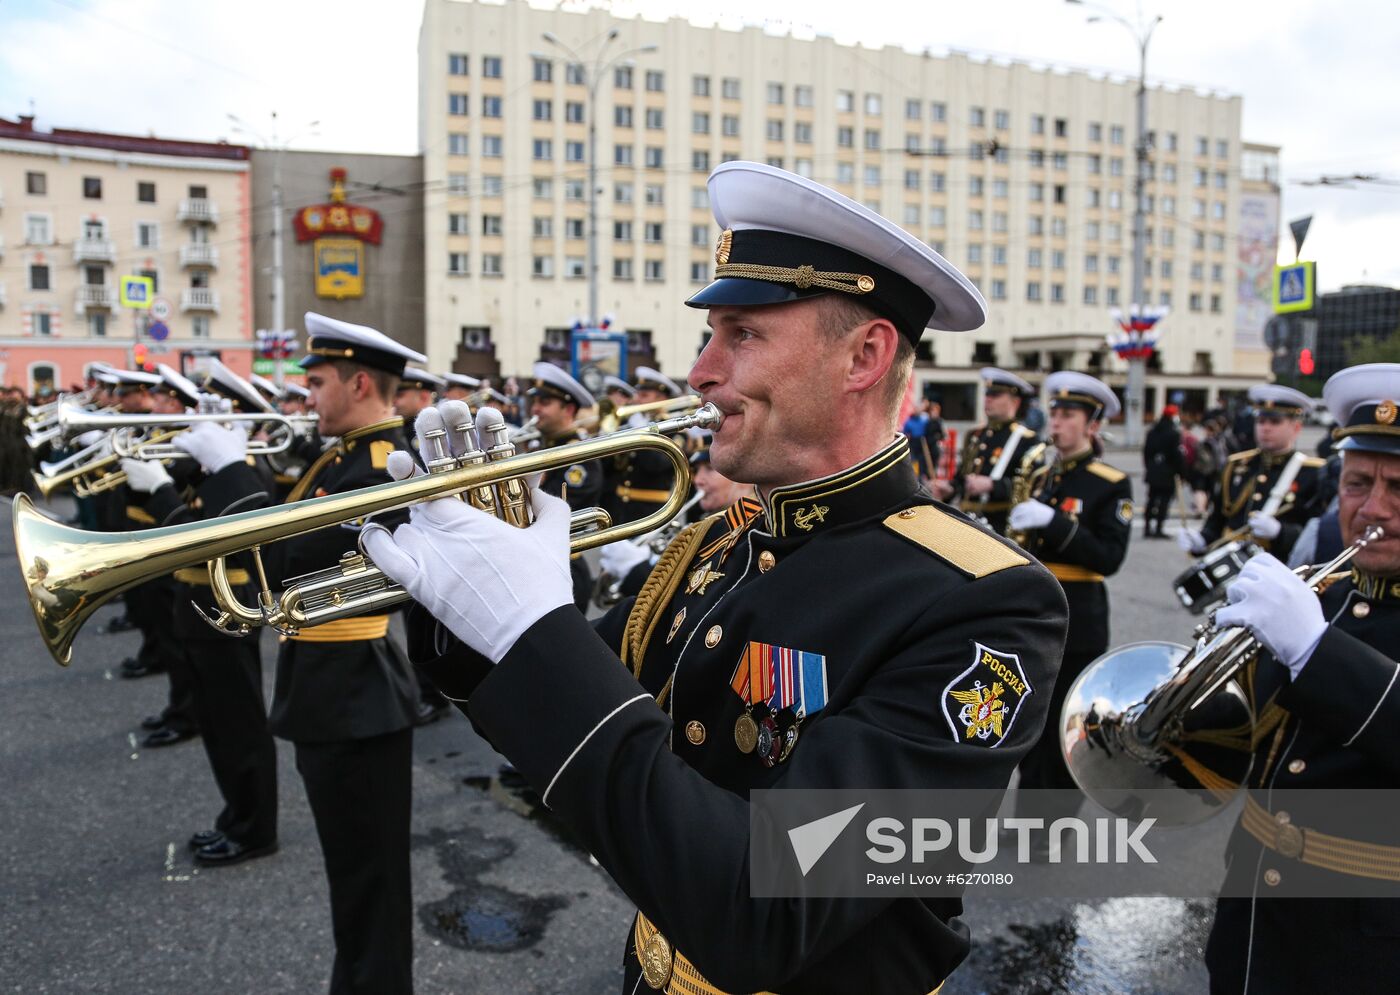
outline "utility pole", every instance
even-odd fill
[[[1140,17],[1135,24],[1108,8],[1078,0],[1065,0],[1070,4],[1081,6],[1099,12],[1087,18],[1090,23],[1111,20],[1125,27],[1133,36],[1139,51],[1138,87],[1136,93],[1136,129],[1132,267],[1132,298],[1129,309],[1130,318],[1146,314],[1149,303],[1145,298],[1146,222],[1146,188],[1148,176],[1150,146],[1147,125],[1147,52],[1153,31],[1162,18],[1159,14],[1147,22]],[[1125,444],[1131,448],[1138,448],[1142,443],[1146,357],[1135,354],[1128,357],[1128,372],[1125,390]]]
[[[588,193],[587,265],[589,299],[586,327],[597,327],[600,320],[599,306],[598,217],[597,153],[597,107],[598,87],[608,71],[632,55],[653,53],[658,50],[658,45],[650,44],[623,51],[609,57],[607,51],[620,34],[619,29],[613,28],[604,37],[591,62],[563,42],[551,32],[542,33],[545,42],[564,51],[581,70],[588,93],[587,113],[588,119],[587,159]],[[548,56],[532,53],[532,57],[548,59]]]

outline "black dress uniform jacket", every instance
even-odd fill
[[[362,639],[348,642],[296,642],[290,655],[285,644],[279,658],[269,725],[274,735],[288,740],[313,742],[363,739],[411,727],[417,702],[413,679],[381,639]],[[321,496],[386,483],[386,455],[402,445],[402,420],[396,417],[346,434],[322,454],[299,481],[297,498]],[[262,550],[270,584],[278,590],[287,579],[335,565],[342,555],[356,548],[359,527],[327,528],[270,545]],[[251,468],[238,463],[211,476],[200,488],[206,504],[225,506],[261,488]],[[385,515],[377,519],[392,527],[407,516]]]
[[[591,460],[572,464],[544,474],[540,486],[545,493],[564,498],[574,512],[600,506],[603,489],[603,475],[599,461]],[[575,604],[580,610],[585,610],[592,593],[593,579],[587,561],[581,555],[571,558],[570,568]],[[582,435],[578,429],[570,429],[562,433],[541,440],[540,448],[554,448],[582,441]]]
[[[1322,594],[1323,613],[1332,623],[1295,681],[1277,661],[1263,653],[1248,680],[1257,716],[1254,737],[1253,797],[1265,811],[1265,822],[1277,823],[1286,804],[1295,810],[1285,817],[1295,827],[1355,839],[1355,825],[1339,821],[1340,808],[1331,804],[1305,812],[1272,796],[1279,789],[1349,789],[1355,793],[1400,787],[1400,579],[1353,574]],[[1282,900],[1290,894],[1305,894],[1320,880],[1337,874],[1266,847],[1242,825],[1236,827],[1228,849],[1231,892],[1256,897],[1220,899],[1206,955],[1214,992],[1286,993],[1387,990],[1400,976],[1400,898],[1319,898]],[[1400,849],[1400,831],[1394,829],[1366,841]],[[1344,890],[1364,892],[1364,884],[1353,877]],[[1341,799],[1356,803],[1356,793]]]
[[[1222,473],[1218,494],[1202,530],[1202,536],[1209,545],[1230,530],[1243,530],[1248,533],[1248,513],[1262,510],[1276,482],[1292,456],[1292,450],[1284,453],[1267,453],[1257,448],[1230,455]],[[1323,512],[1329,497],[1325,476],[1325,460],[1310,456],[1299,471],[1277,514],[1281,527],[1279,535],[1272,540],[1251,539],[1284,562],[1307,521]]]
[[[655,927],[714,985],[728,992],[843,993],[862,991],[916,995],[934,990],[968,953],[969,937],[958,898],[760,900],[749,895],[749,791],[757,788],[874,787],[889,788],[1000,787],[1041,730],[1065,635],[1064,596],[1045,570],[1012,545],[930,498],[917,483],[903,437],[870,459],[832,477],[774,490],[763,503],[748,500],[683,532],[667,549],[640,595],[601,619],[595,632],[573,608],[559,608],[533,625],[495,668],[439,631],[410,625],[410,650],[463,709],[482,733],[520,769]],[[770,768],[736,745],[735,725],[746,708],[730,682],[751,641],[825,656],[830,703],[804,721],[790,755]],[[949,694],[992,677],[979,671],[985,648],[1020,666],[1025,676],[1017,716],[995,737],[971,736]],[[639,964],[629,944],[625,992],[638,984]]]
[[[1015,420],[1004,422],[989,422],[970,431],[962,449],[958,471],[954,481],[956,493],[962,496],[961,507],[967,513],[985,518],[992,529],[999,534],[1005,534],[1011,503],[1011,485],[1022,457],[1037,441],[1035,434]],[[964,492],[965,478],[970,475],[990,475],[998,463],[1005,447],[1017,431],[1025,432],[1014,442],[1015,450],[1001,478],[993,483],[990,493],[984,497],[967,497]]]

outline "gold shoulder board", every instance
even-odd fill
[[[1122,481],[1126,475],[1123,471],[1100,461],[1095,460],[1088,463],[1085,469],[1108,482],[1115,483]]]
[[[1306,457],[1302,465],[1308,468],[1318,468],[1326,466],[1327,461],[1324,459],[1316,457]]]
[[[1261,451],[1257,448],[1237,452],[1227,457],[1227,463],[1232,463],[1250,460]]]
[[[386,440],[375,440],[370,443],[371,462],[374,469],[385,469],[387,465],[387,456],[397,448],[393,442]]]
[[[919,505],[888,516],[883,523],[885,527],[929,551],[958,569],[977,579],[1008,568],[1028,564],[1028,558],[977,527],[931,505]]]

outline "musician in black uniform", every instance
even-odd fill
[[[394,410],[404,421],[406,426],[411,426],[418,413],[433,404],[446,388],[448,382],[442,378],[423,370],[407,366],[394,398]]]
[[[536,362],[533,369],[534,384],[527,392],[530,417],[536,419],[540,436],[536,448],[543,449],[569,445],[586,437],[576,422],[580,410],[593,408],[596,402],[592,394],[578,381],[562,369],[550,363]],[[598,460],[577,462],[545,474],[539,486],[548,494],[563,495],[573,511],[599,507],[603,488],[602,471]],[[588,563],[582,555],[571,557],[570,568],[576,607],[585,611],[593,589],[593,578]]]
[[[463,374],[449,372],[443,374],[444,387],[441,393],[441,399],[462,400],[467,400],[480,389],[481,383],[480,379]]]
[[[1048,572],[1007,541],[930,498],[916,479],[895,421],[912,368],[914,345],[927,326],[956,331],[980,325],[986,307],[973,287],[936,253],[861,206],[814,183],[765,164],[732,161],[710,175],[711,201],[722,229],[715,281],[687,302],[706,310],[714,333],[690,373],[691,384],[726,414],[711,450],[713,464],[730,478],[755,482],[764,498],[736,520],[712,516],[676,537],[642,591],[592,627],[573,609],[566,572],[568,505],[537,490],[533,526],[513,529],[458,501],[440,501],[393,535],[375,528],[364,537],[371,555],[446,627],[410,626],[412,645],[434,659],[426,665],[497,749],[507,756],[637,905],[623,990],[929,993],[938,987],[969,950],[958,898],[755,898],[748,890],[749,790],[775,787],[1000,788],[1040,731],[1065,632],[1064,598]],[[825,665],[767,695],[769,652],[796,650]],[[468,574],[487,600],[466,596],[452,570]],[[968,709],[966,695],[993,695],[984,718]]]
[[[1322,513],[1329,499],[1324,470],[1326,461],[1295,450],[1305,412],[1311,408],[1313,400],[1299,391],[1275,383],[1252,386],[1247,395],[1253,407],[1256,448],[1236,453],[1228,457],[1211,510],[1200,532],[1186,527],[1178,533],[1178,544],[1194,555],[1200,556],[1225,535],[1247,538],[1284,561],[1308,520]],[[1264,514],[1282,475],[1294,474],[1275,515]],[[1297,467],[1290,470],[1290,463],[1296,460]]]
[[[236,639],[216,632],[194,606],[213,606],[208,567],[181,568],[174,573],[173,615],[167,622],[193,686],[193,703],[210,768],[225,804],[209,828],[196,831],[189,840],[195,862],[203,866],[227,866],[276,852],[278,807],[275,745],[267,727],[258,630]],[[201,445],[203,434],[195,430],[181,433],[171,442],[195,458],[171,463],[180,476],[177,480],[158,462],[122,460],[131,488],[146,495],[144,507],[158,527],[209,519],[269,505],[272,487],[270,471],[259,465],[262,488],[221,505],[197,498],[204,467],[213,474],[225,468],[220,462],[247,464],[246,451],[237,447],[238,431],[227,435],[236,444],[206,452]],[[252,559],[245,554],[232,560],[228,575],[242,604],[256,605],[258,591],[252,581]],[[159,367],[170,392],[192,410],[201,404],[197,386],[164,363]],[[218,381],[231,396],[240,398],[235,410],[259,410],[252,385],[225,369]]]
[[[280,643],[269,728],[276,737],[292,741],[325,858],[336,948],[331,993],[403,994],[412,991],[412,909],[409,852],[412,732],[417,698],[414,680],[400,647],[389,639],[387,614],[342,619],[305,629]],[[312,410],[319,414],[321,434],[338,438],[302,476],[287,503],[384,483],[387,457],[402,441],[402,420],[391,413],[397,383],[407,360],[425,360],[376,330],[307,313],[308,356],[303,359]],[[280,591],[288,578],[335,566],[342,554],[355,550],[358,527],[336,526],[274,544],[263,551],[269,583]],[[200,489],[206,504],[222,508],[257,491],[258,483],[247,464],[234,463],[211,475]],[[197,430],[212,437],[229,431],[210,424]]]
[[[605,489],[605,506],[616,523],[635,521],[655,511],[669,498],[673,481],[672,466],[662,454],[651,451],[620,455],[610,462],[608,483]],[[633,404],[650,404],[680,397],[684,390],[673,380],[650,367],[637,367]],[[622,427],[636,428],[671,416],[665,411],[635,412]]]
[[[1026,451],[1037,443],[1036,433],[1017,420],[1024,405],[1035,393],[1034,386],[1014,374],[992,367],[981,369],[984,392],[984,411],[986,422],[970,431],[962,447],[957,474],[951,481],[935,481],[935,496],[942,500],[959,499],[961,508],[969,514],[984,519],[996,533],[1005,533],[1011,498],[1010,486],[1016,468]],[[1012,454],[1004,460],[1008,447]]]
[[[1062,666],[1049,699],[1050,722],[1021,765],[1020,787],[1034,789],[1075,789],[1060,747],[1058,719],[1069,686],[1085,667],[1109,648],[1109,601],[1105,578],[1117,572],[1127,554],[1133,514],[1132,486],[1126,474],[1095,456],[1092,441],[1103,419],[1117,416],[1121,405],[1111,389],[1093,377],[1070,371],[1051,373],[1044,384],[1050,407],[1050,436],[1056,453],[1030,498],[1011,508],[1009,523],[1013,534],[1026,533],[1026,548],[1061,582],[1069,607],[1069,627]],[[1057,795],[1035,800],[1036,815],[1044,818],[1048,827],[1056,818],[1074,815],[1079,805]],[[1048,836],[1034,840],[1041,854],[1048,852]]]
[[[1216,614],[1220,625],[1246,625],[1265,647],[1248,675],[1255,709],[1253,788],[1243,816],[1230,841],[1228,893],[1241,897],[1220,898],[1206,953],[1213,991],[1221,995],[1366,991],[1386,989],[1400,973],[1400,899],[1349,897],[1282,898],[1291,896],[1395,894],[1400,886],[1400,836],[1390,815],[1361,824],[1347,819],[1349,809],[1384,809],[1384,789],[1395,789],[1400,771],[1400,497],[1399,365],[1372,364],[1343,370],[1328,380],[1323,395],[1337,422],[1343,461],[1339,499],[1342,540],[1350,546],[1372,525],[1384,528],[1384,537],[1365,546],[1320,598],[1271,554],[1252,557],[1228,592],[1231,603]],[[1304,799],[1286,789],[1350,789]]]

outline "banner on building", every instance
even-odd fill
[[[335,299],[360,298],[364,293],[364,244],[354,239],[344,238],[321,238],[314,241],[315,269],[315,291],[318,297]]]
[[[1274,313],[1272,284],[1275,264],[1277,258],[1280,199],[1276,193],[1243,193],[1240,202],[1240,221],[1237,245],[1237,303],[1235,317],[1235,346],[1240,349],[1261,350],[1266,348],[1263,336],[1265,326]]]

